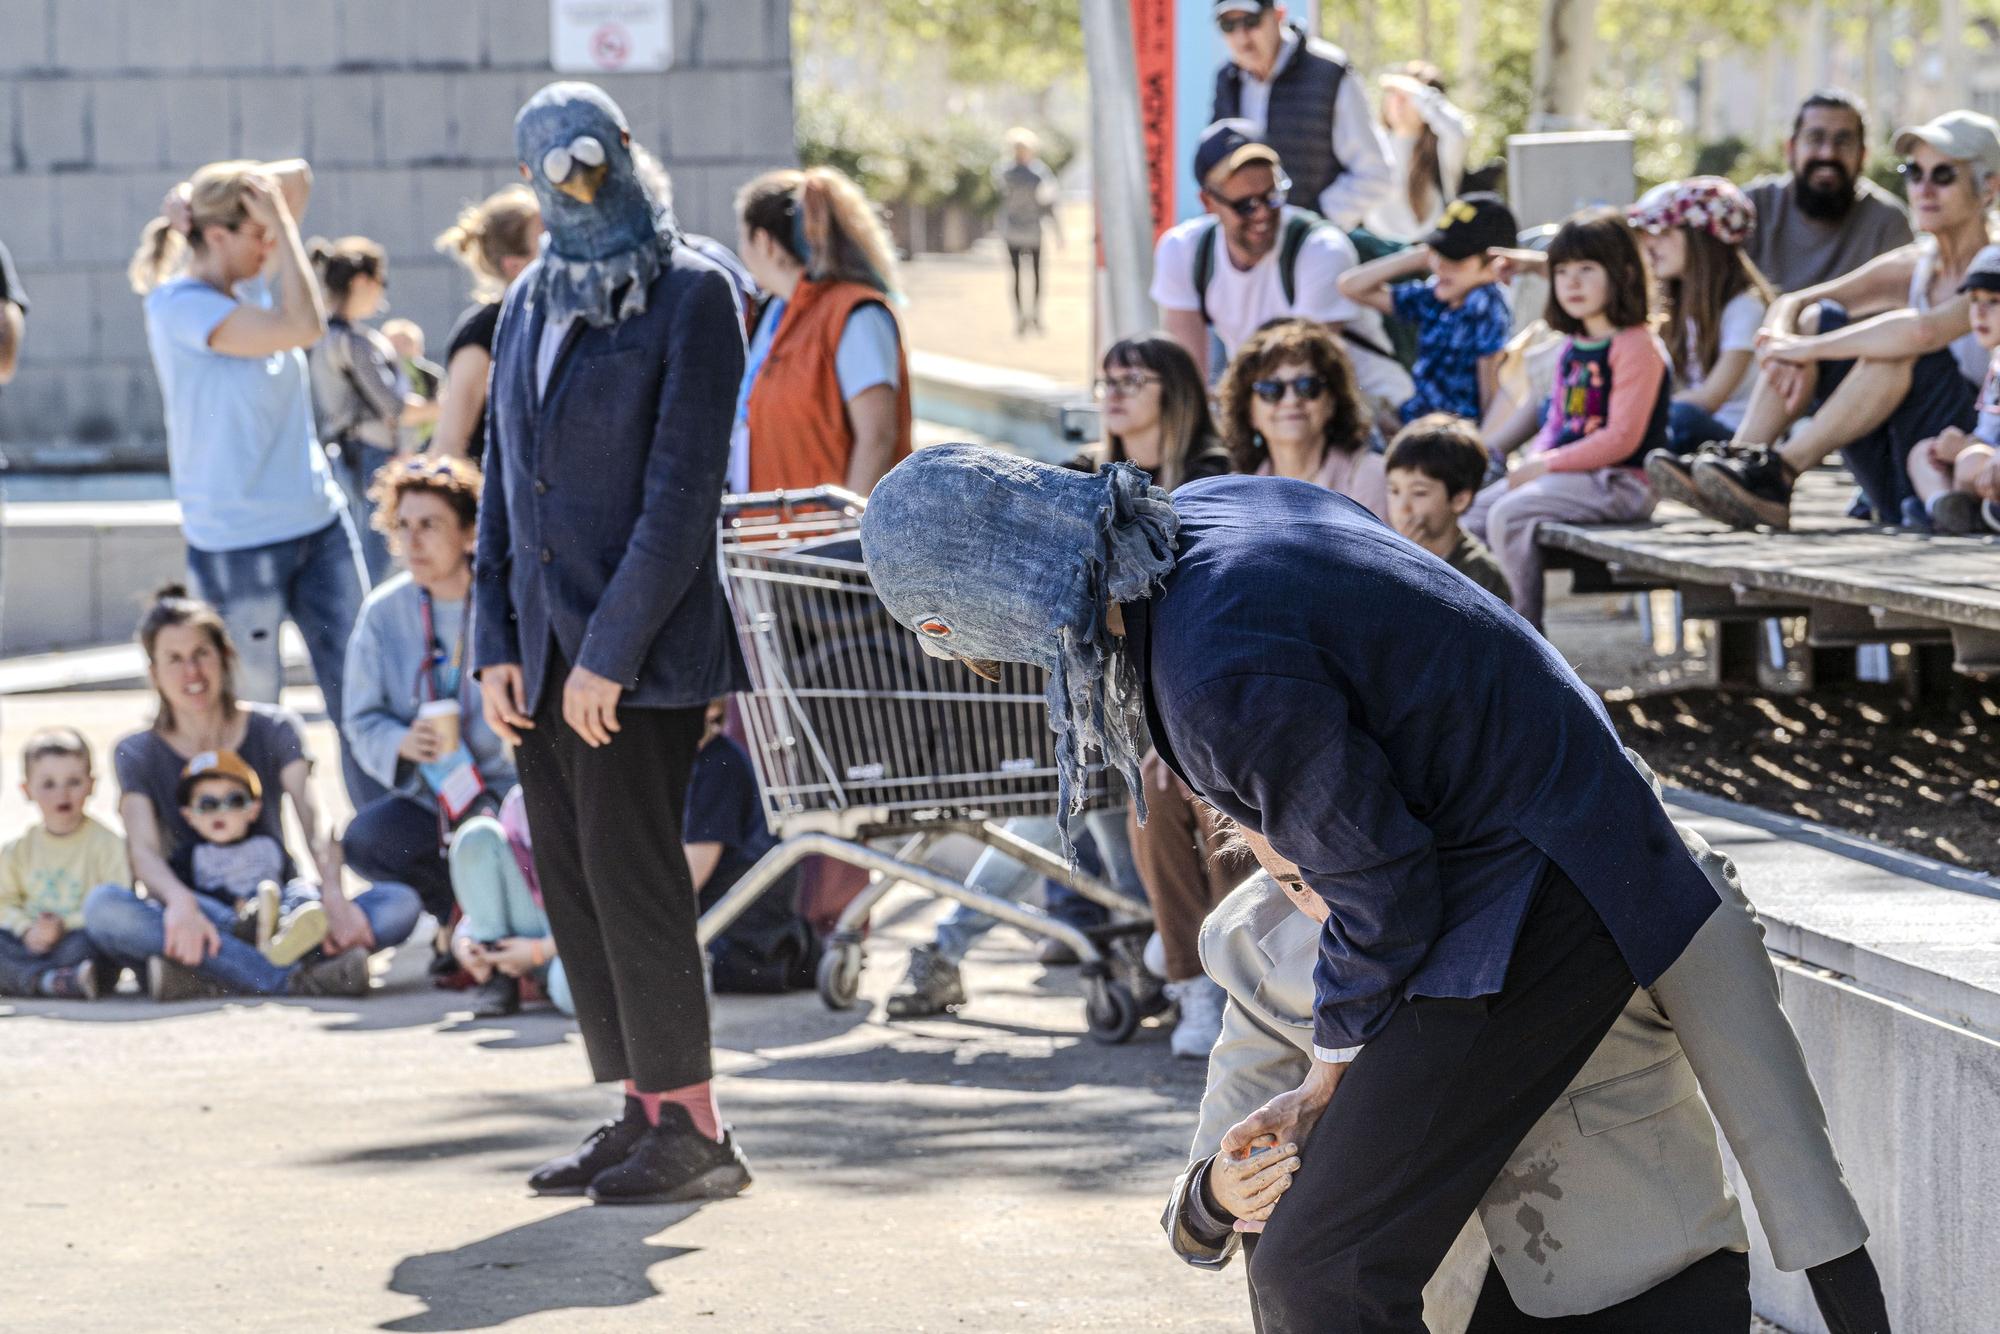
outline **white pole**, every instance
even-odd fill
[[[1087,77],[1090,82],[1095,203],[1101,232],[1105,275],[1104,305],[1097,322],[1102,334],[1123,334],[1155,327],[1159,319],[1148,294],[1153,246],[1152,224],[1148,204],[1148,179],[1129,0],[1082,0]]]

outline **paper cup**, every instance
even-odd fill
[[[419,719],[429,720],[438,732],[442,750],[447,753],[457,749],[460,743],[461,708],[457,700],[435,700],[422,705],[418,712]]]

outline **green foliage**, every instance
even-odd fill
[[[992,215],[999,203],[992,176],[1005,148],[989,128],[962,116],[922,125],[897,122],[854,95],[801,87],[797,104],[797,141],[801,160],[807,165],[830,165],[848,174],[878,204],[913,202],[929,206],[958,205],[983,217]],[[1059,173],[1075,156],[1076,144],[1059,130],[1041,129],[1044,160]]]
[[[1005,84],[1028,89],[1044,88],[1081,68],[1083,60],[1080,0],[793,0],[794,45],[802,51],[866,54],[886,73],[942,49],[946,54],[949,75],[954,82],[977,86]]]

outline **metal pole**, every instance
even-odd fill
[[[1094,185],[1106,279],[1106,305],[1100,328],[1107,332],[1144,330],[1155,326],[1159,319],[1148,294],[1154,236],[1148,208],[1147,161],[1141,126],[1140,98],[1128,0],[1082,0],[1087,75],[1091,91]]]

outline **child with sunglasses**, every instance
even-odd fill
[[[183,769],[178,788],[179,811],[195,835],[169,859],[176,876],[198,893],[219,900],[237,910],[240,937],[251,940],[270,963],[286,968],[322,943],[328,928],[318,886],[297,876],[296,868],[279,838],[257,831],[262,809],[261,783],[255,771],[231,750],[198,753]]]

